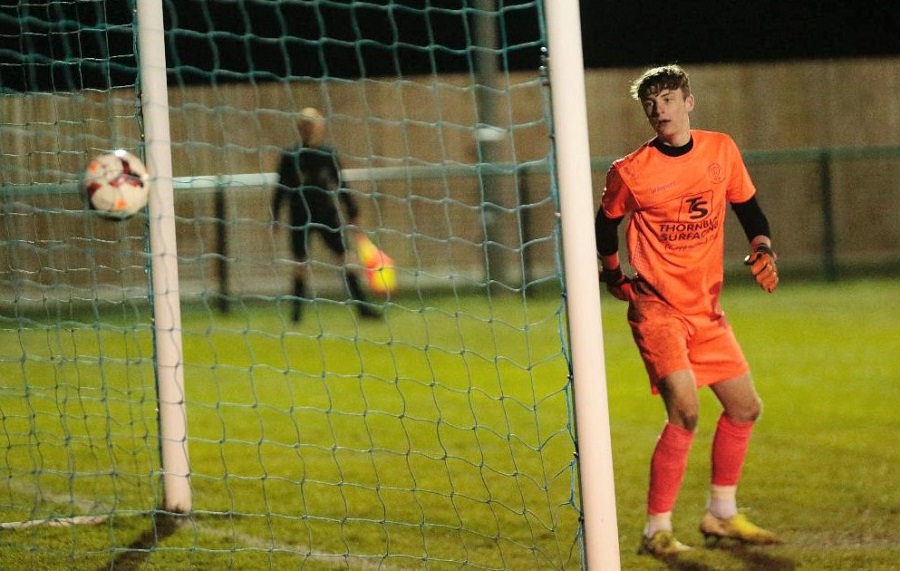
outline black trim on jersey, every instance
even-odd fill
[[[658,137],[651,141],[650,145],[669,157],[677,157],[685,155],[693,149],[694,142],[692,137],[685,145],[678,147],[669,146],[662,143]]]
[[[770,235],[770,228],[769,223],[758,202],[755,195],[748,200],[740,203],[732,203],[731,207],[738,219],[744,231],[749,242],[757,236],[763,235],[769,237]]]

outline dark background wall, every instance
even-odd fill
[[[587,67],[643,66],[674,61],[685,63],[729,63],[802,59],[840,58],[900,54],[900,5],[894,0],[757,0],[743,1],[691,0],[676,2],[657,0],[626,2],[607,0],[591,1],[581,1],[585,62]]]

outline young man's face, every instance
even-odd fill
[[[641,101],[645,113],[651,126],[657,134],[658,138],[665,144],[676,146],[686,145],[690,138],[690,128],[689,113],[693,110],[694,104],[693,95],[684,96],[681,90],[662,89],[656,92],[646,95]]]

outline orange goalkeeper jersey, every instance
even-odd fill
[[[649,142],[612,165],[607,174],[601,207],[607,218],[618,219],[630,214],[626,234],[630,264],[640,277],[648,282],[667,303],[687,315],[715,315],[721,313],[718,300],[723,281],[724,227],[728,204],[748,201],[756,192],[736,145],[727,134],[692,129],[693,148],[682,156],[667,156]]]

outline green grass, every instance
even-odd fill
[[[561,342],[558,298],[504,299],[433,297],[425,305],[408,299],[390,308],[385,322],[360,323],[341,305],[321,301],[300,327],[290,327],[272,304],[239,306],[227,317],[192,308],[184,309],[184,342],[194,513],[179,524],[152,515],[160,503],[151,338],[146,316],[106,317],[99,326],[91,318],[0,320],[0,521],[11,522],[89,514],[111,515],[97,525],[0,529],[0,569],[463,569],[578,569],[581,564],[566,364]],[[786,544],[767,548],[698,550],[667,564],[634,554],[642,526],[649,456],[664,419],[661,403],[651,394],[624,318],[625,305],[602,298],[622,569],[711,569],[895,570],[900,554],[900,495],[896,476],[900,361],[900,282],[886,280],[837,284],[786,284],[772,297],[750,288],[728,287],[723,303],[750,361],[766,410],[755,432],[738,498],[756,521],[782,534]],[[699,431],[674,519],[681,540],[700,546],[698,524],[707,490],[709,442],[719,408],[705,390]]]
[[[782,534],[785,545],[741,550],[699,549],[668,566],[635,554],[641,528],[647,468],[653,441],[663,419],[662,407],[655,399],[643,396],[641,373],[627,330],[618,325],[621,309],[604,306],[617,316],[606,327],[622,568],[627,570],[682,569],[747,569],[884,570],[897,569],[900,558],[900,484],[895,472],[900,462],[900,452],[892,442],[900,427],[900,385],[896,381],[900,372],[900,281],[866,281],[843,284],[785,284],[771,297],[750,288],[727,288],[723,305],[749,359],[757,388],[764,401],[764,412],[755,430],[738,497],[755,521]],[[719,408],[709,391],[702,392],[701,422],[674,520],[679,539],[695,546],[703,545],[697,526],[704,505],[709,471],[709,447]]]

